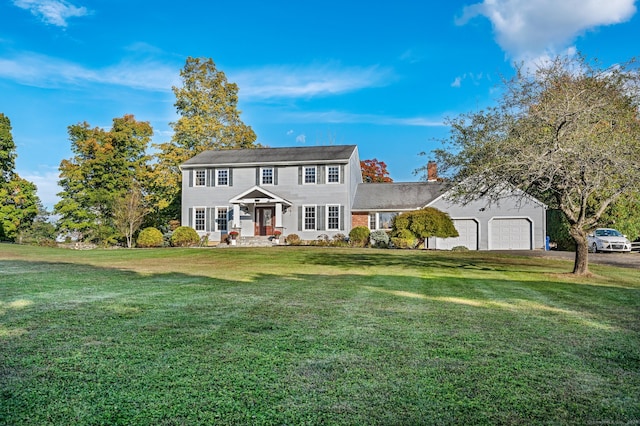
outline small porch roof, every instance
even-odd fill
[[[288,206],[292,206],[292,203],[285,199],[259,186],[255,186],[230,199],[230,204],[254,204],[277,203],[281,203]]]

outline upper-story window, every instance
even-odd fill
[[[340,183],[340,166],[327,166],[327,183]]]
[[[216,172],[216,186],[229,186],[229,170],[227,169],[217,169]]]
[[[273,185],[274,183],[274,169],[272,168],[262,168],[261,171],[261,178],[260,183],[263,185]]]
[[[316,167],[314,166],[306,166],[308,167],[304,167],[304,184],[315,184],[316,182]]]
[[[194,186],[206,186],[206,170],[196,170],[194,176]]]

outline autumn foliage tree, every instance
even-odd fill
[[[373,159],[361,160],[360,163],[362,175],[363,182],[370,183],[386,183],[393,182],[392,178],[389,176],[389,172],[387,170],[387,165],[383,161],[379,161],[375,158]]]
[[[114,211],[117,200],[124,198],[137,185],[144,182],[147,175],[149,157],[146,153],[153,131],[149,123],[136,121],[133,115],[126,115],[121,118],[114,118],[111,130],[106,131],[100,127],[91,128],[87,122],[69,126],[68,131],[74,156],[61,162],[59,169],[62,192],[58,194],[61,199],[54,207],[54,212],[60,216],[58,223],[61,231],[78,235],[80,239],[109,245],[123,236],[116,228],[114,221]]]
[[[181,174],[179,165],[202,151],[238,148],[255,148],[256,135],[250,126],[244,124],[240,118],[241,113],[238,108],[238,85],[228,82],[223,71],[217,69],[212,59],[188,57],[181,73],[182,87],[172,87],[176,98],[175,105],[179,118],[171,124],[174,134],[170,142],[158,144],[157,164],[151,177],[154,187],[156,213],[165,216],[169,219],[179,217],[179,211],[181,188]]]
[[[513,78],[505,82],[505,89],[496,106],[483,111],[464,114],[450,121],[450,137],[444,141],[445,148],[435,152],[440,166],[451,173],[456,185],[454,197],[464,202],[486,196],[498,201],[506,189],[514,187],[537,197],[563,213],[569,225],[569,233],[577,245],[573,273],[588,274],[587,233],[602,223],[602,215],[623,196],[636,200],[640,188],[640,73],[634,61],[603,69],[595,62],[588,62],[584,57],[559,57],[542,65],[533,74],[520,68]]]

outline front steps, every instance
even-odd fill
[[[236,241],[237,241],[235,246],[230,244],[220,243],[217,247],[221,248],[232,247],[269,247],[276,246],[275,241],[272,237],[264,236],[258,236],[244,237],[240,236]],[[279,243],[283,244],[283,240],[281,238]]]

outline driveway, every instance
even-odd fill
[[[640,269],[640,253],[636,252],[632,252],[630,253],[589,253],[588,260],[590,264],[602,264],[621,267]],[[528,256],[543,257],[557,259],[565,259],[571,261],[575,260],[575,253],[571,252],[551,250],[552,251],[534,250],[523,250],[521,251],[509,251],[510,254],[524,256]]]

